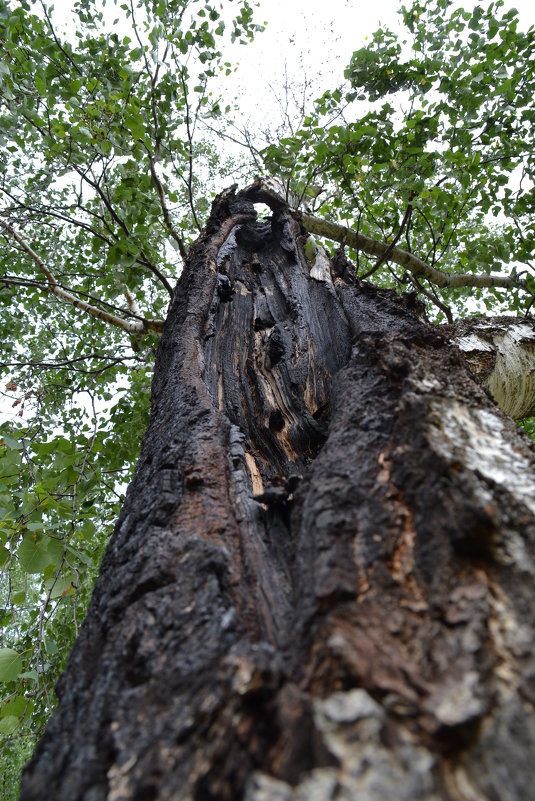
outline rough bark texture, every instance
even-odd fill
[[[412,311],[409,302],[355,281],[341,254],[332,263],[318,250],[314,264],[305,262],[298,224],[276,203],[272,221],[256,223],[251,199],[231,192],[217,199],[207,230],[195,246],[175,294],[157,358],[150,422],[137,471],[100,574],[86,621],[58,688],[59,708],[25,773],[20,801],[216,801],[310,801],[330,799],[369,801],[526,801],[535,787],[535,629],[535,485],[532,448],[476,385],[456,347]]]

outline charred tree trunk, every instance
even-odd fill
[[[342,256],[330,263],[320,251],[311,265],[304,257],[300,228],[282,205],[274,204],[271,222],[254,222],[253,193],[221,196],[179,282],[159,350],[153,387],[152,414],[138,467],[103,566],[83,629],[58,687],[59,707],[25,774],[20,801],[186,801],[310,801],[328,799],[371,801],[526,801],[535,787],[535,582],[535,484],[532,448],[475,383],[459,351],[436,329],[419,319],[403,299],[355,281]]]

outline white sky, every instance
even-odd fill
[[[288,74],[297,86],[305,76],[311,85],[309,101],[329,88],[334,88],[343,80],[343,71],[354,51],[365,44],[365,40],[381,25],[385,24],[394,29],[399,27],[397,9],[403,4],[410,6],[412,0],[260,0],[254,12],[255,20],[260,23],[267,22],[265,31],[257,36],[254,42],[245,46],[234,46],[229,49],[228,58],[234,66],[239,63],[240,67],[233,79],[222,85],[223,93],[236,94],[244,121],[250,117],[256,124],[263,119],[267,123],[278,110],[274,92],[280,93],[286,66]],[[505,9],[515,7],[519,12],[522,28],[535,24],[535,0],[505,0]],[[53,18],[56,24],[68,23],[74,0],[46,0],[48,5],[54,4]],[[119,8],[122,0],[103,0],[106,4],[105,14],[111,21],[125,13]],[[234,0],[222,0],[225,19],[237,9],[239,4]],[[478,4],[478,0],[454,0],[454,5],[471,9]],[[485,8],[490,4],[490,0],[483,2]]]
[[[258,133],[263,124],[276,126],[281,117],[276,97],[282,98],[285,67],[297,87],[305,76],[312,84],[308,99],[309,103],[327,89],[334,89],[343,79],[343,72],[354,51],[366,44],[366,40],[381,24],[399,30],[397,9],[403,4],[410,6],[412,0],[260,0],[254,19],[261,23],[267,21],[266,30],[257,36],[253,43],[233,51],[228,55],[233,64],[239,63],[239,68],[233,79],[223,89],[236,95],[239,108],[233,115],[237,125]],[[523,30],[535,24],[535,0],[505,0],[505,9],[517,8]],[[477,4],[477,0],[454,0],[454,4],[470,10]],[[483,4],[486,9],[491,2],[487,0]]]
[[[329,88],[335,88],[339,82],[354,50],[362,46],[366,35],[371,35],[381,22],[395,24],[397,0],[377,0],[373,3],[356,0],[262,0],[255,14],[259,22],[267,21],[266,30],[257,36],[253,43],[241,49],[233,58],[239,58],[240,67],[235,80],[244,117],[251,115],[255,122],[264,117],[266,124],[271,114],[277,114],[276,93],[282,96],[281,87],[284,81],[285,67],[297,86],[305,78],[312,83],[309,100],[313,99]]]
[[[397,0],[326,0],[260,0],[260,6],[256,13],[259,21],[267,20],[266,30],[257,37],[252,47],[245,48],[241,61],[250,65],[254,72],[254,62],[262,64],[262,72],[282,66],[286,60],[297,64],[301,52],[305,60],[305,65],[312,71],[322,73],[337,66],[340,76],[352,53],[363,45],[365,36],[369,36],[381,24],[387,23],[394,26],[396,21]],[[258,62],[259,53],[266,56]]]
[[[383,23],[394,29],[398,26],[397,10],[402,3],[410,7],[411,0],[261,0],[256,15],[259,21],[267,20],[266,30],[258,35],[254,43],[243,48],[240,58],[242,69],[239,74],[242,84],[244,101],[248,100],[249,90],[253,95],[268,78],[272,83],[277,75],[282,73],[285,60],[296,75],[303,74],[298,65],[301,54],[308,77],[321,79],[334,72],[334,83],[329,80],[320,88],[329,88],[342,79],[343,71],[354,51],[365,44],[365,37],[369,36]],[[505,0],[505,9],[514,7],[518,10],[522,28],[526,29],[535,22],[535,0]],[[470,9],[479,3],[474,0],[460,0],[454,4]],[[490,4],[489,0],[483,4],[485,8]]]
[[[365,38],[369,36],[383,23],[395,29],[398,25],[397,9],[403,4],[410,6],[412,0],[259,0],[255,13],[255,21],[267,23],[265,31],[257,36],[254,42],[244,47],[233,47],[228,57],[234,65],[238,60],[241,65],[238,82],[240,98],[245,108],[258,106],[258,89],[266,86],[268,81],[274,85],[279,83],[287,62],[289,74],[298,79],[306,73],[307,78],[320,83],[319,92],[335,86],[342,78],[344,69],[354,51],[365,44]],[[535,0],[505,0],[505,9],[515,7],[519,12],[522,28],[535,24]],[[54,7],[53,18],[56,24],[68,21],[74,0],[45,0]],[[106,0],[106,13],[111,20],[124,14],[120,9],[121,0]],[[478,0],[454,0],[454,5],[470,9],[478,4]],[[239,4],[231,0],[222,0],[226,18]],[[490,4],[490,0],[483,2],[485,8]]]

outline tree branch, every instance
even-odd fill
[[[434,290],[431,292],[422,285],[414,275],[409,275],[410,280],[417,290],[419,292],[425,296],[429,301],[443,312],[446,317],[448,324],[453,325],[453,317],[450,308],[440,301]]]
[[[126,236],[130,238],[130,231],[124,221],[119,217],[106,194],[98,182],[92,179],[88,176],[86,171],[80,169],[77,165],[73,165],[75,170],[80,176],[84,180],[95,190],[113,219],[116,223],[122,229]],[[141,258],[137,260],[150,269],[159,280],[171,296],[173,296],[173,290],[168,280],[154,264],[148,258],[143,250],[139,250]]]
[[[91,301],[92,305],[96,304],[107,307],[111,311],[115,311],[127,317],[133,317],[141,321],[145,318],[138,311],[134,301],[127,288],[124,293],[127,300],[128,310],[104,300],[93,296],[86,292],[78,289],[73,292],[76,296],[80,296],[87,301]],[[0,278],[1,283],[7,286],[21,286],[40,289],[42,291],[49,292],[49,286],[37,280],[21,278],[5,273]],[[63,284],[56,280],[56,285],[61,289],[67,292],[71,291]],[[130,297],[131,301],[127,298]]]
[[[163,329],[163,321],[152,319],[125,319],[92,305],[78,298],[70,292],[60,287],[54,276],[40,257],[31,247],[10,225],[6,225],[4,229],[8,232],[37,266],[47,279],[48,283],[37,285],[41,289],[57,297],[66,303],[87,313],[93,317],[123,330],[132,335],[146,334],[150,331],[161,333]]]
[[[156,163],[160,160],[161,152],[161,139],[155,93],[161,63],[165,62],[169,46],[167,42],[161,62],[158,59],[154,74],[151,70],[145,48],[139,34],[135,16],[134,3],[130,0],[130,8],[135,36],[142,51],[145,67],[150,83],[150,96],[151,112],[154,129],[154,155],[148,150],[149,168],[152,181],[157,191],[165,225],[173,239],[177,244],[182,261],[186,260],[187,254],[184,242],[173,226],[169,210],[167,205],[163,186],[156,172]]]
[[[389,260],[404,267],[411,272],[414,276],[424,278],[442,288],[465,287],[484,287],[521,288],[527,291],[526,282],[513,276],[501,274],[487,275],[482,274],[450,273],[432,267],[414,255],[398,248],[394,247],[388,255]],[[298,212],[294,213],[309,232],[340,242],[345,239],[346,244],[369,255],[380,257],[388,251],[390,246],[386,243],[355,232],[344,226],[321,219],[309,214]]]
[[[182,238],[176,231],[173,225],[168,207],[167,206],[165,195],[162,184],[156,172],[154,157],[149,153],[149,166],[152,181],[157,191],[165,225],[168,230],[170,235],[177,244],[181,258],[185,262],[187,256],[187,252]]]
[[[47,9],[43,1],[41,0],[41,6],[46,20],[54,40],[57,46],[71,65],[72,65],[78,74],[83,78],[85,77],[83,73],[78,66],[71,55],[66,50],[62,45],[57,37],[55,30],[53,26]]]
[[[378,270],[385,262],[389,260],[403,232],[410,222],[413,210],[412,201],[416,193],[413,190],[410,194],[409,201],[400,227],[397,233],[389,244],[387,249],[377,260],[373,267],[365,274],[361,276],[362,280],[366,279]]]
[[[314,215],[296,210],[292,210],[293,215],[309,233],[342,243],[366,254],[380,258],[386,255],[389,260],[405,268],[416,277],[423,278],[442,288],[471,287],[483,288],[492,287],[509,289],[518,288],[528,291],[526,282],[514,275],[495,274],[491,275],[480,274],[449,273],[431,266],[413,254],[396,247],[392,248],[389,244],[358,233],[342,225],[318,218]],[[275,180],[262,178],[246,189],[245,193],[256,201],[265,203],[271,207],[288,205],[282,187],[280,193],[274,188]]]
[[[194,221],[199,231],[202,229],[196,214],[193,195],[193,137],[191,129],[190,110],[187,85],[185,80],[183,68],[179,72],[185,103],[186,119],[185,117],[188,142],[188,177],[187,184],[189,203]]]
[[[65,222],[70,223],[86,231],[110,246],[111,244],[110,239],[101,232],[87,223],[73,216],[63,213],[62,206],[39,206],[19,199],[11,192],[2,185],[0,189],[22,212],[28,212],[27,220],[41,220],[46,215]],[[106,224],[105,218],[92,210],[81,205],[78,199],[77,207],[82,211],[95,219],[102,225],[107,227],[111,231]]]

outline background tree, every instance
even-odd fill
[[[76,45],[58,34],[46,9],[37,17],[27,5],[3,6],[2,132],[5,137],[3,191],[3,356],[11,371],[6,389],[25,412],[20,425],[5,430],[2,463],[4,482],[3,558],[9,575],[3,621],[6,634],[0,669],[7,692],[0,722],[8,755],[25,743],[25,733],[39,733],[53,705],[52,687],[87,602],[104,543],[132,467],[147,413],[148,373],[176,273],[208,211],[210,181],[226,182],[225,167],[215,155],[221,146],[204,137],[206,117],[212,129],[221,112],[222,102],[210,93],[210,80],[229,71],[217,47],[226,23],[233,37],[251,38],[255,29],[249,4],[241,4],[233,21],[222,17],[219,9],[198,2],[122,6],[133,30],[129,36],[103,32],[103,17],[87,3],[77,5],[79,25]],[[468,13],[441,2],[413,6],[402,13],[412,40],[402,46],[388,30],[378,31],[368,49],[356,52],[346,75],[348,85],[322,96],[298,130],[265,150],[255,146],[256,163],[242,170],[233,162],[233,176],[251,173],[259,164],[282,179],[284,195],[309,231],[346,244],[360,274],[386,285],[412,286],[448,320],[469,308],[466,298],[475,296],[502,313],[530,310],[532,200],[533,32],[520,33],[514,13],[500,13],[500,3]],[[320,270],[321,252],[311,238],[304,249],[309,261]],[[280,207],[280,184],[265,188],[263,198]],[[496,212],[497,225],[488,224],[488,211]],[[492,272],[505,263],[507,275]]]

